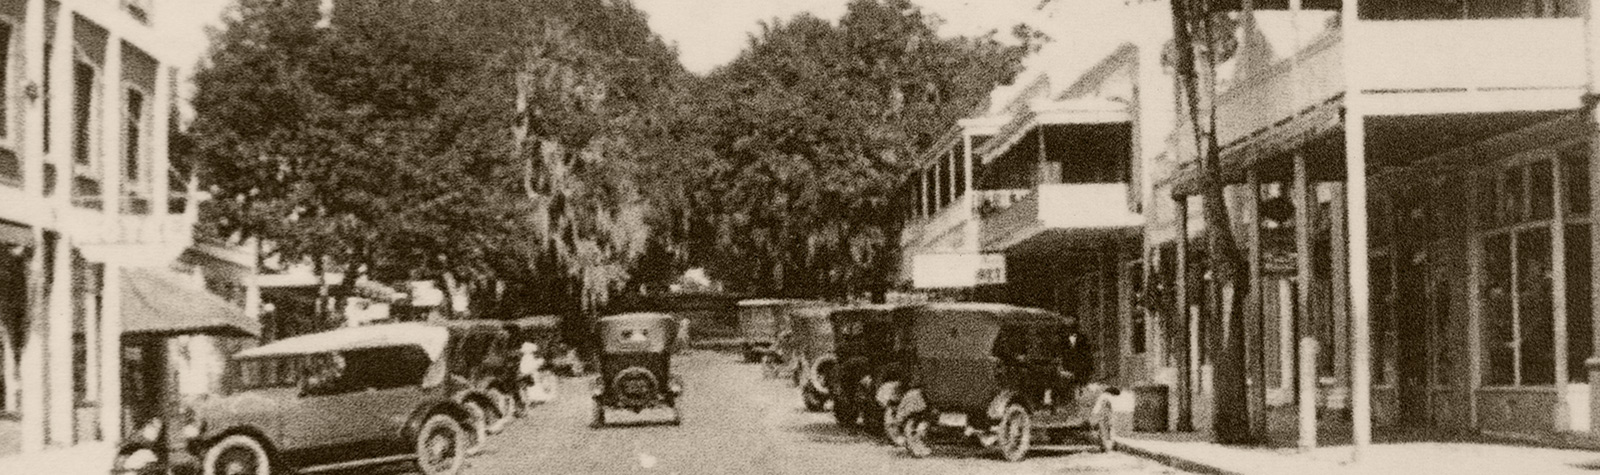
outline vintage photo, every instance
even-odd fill
[[[1600,472],[1600,356],[1597,352],[1600,236],[1591,226],[1600,186],[1600,5],[1586,0],[0,0],[0,475],[1045,474],[1575,474]]]

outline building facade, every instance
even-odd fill
[[[64,474],[88,458],[108,464],[114,444],[124,434],[123,307],[128,269],[168,266],[190,242],[194,214],[183,179],[173,179],[166,153],[177,61],[162,54],[161,16],[149,0],[0,0],[0,195],[0,377],[0,467],[49,467]]]
[[[1011,302],[1057,310],[1095,329],[1101,341],[1100,377],[1137,390],[1151,430],[1207,430],[1220,404],[1238,404],[1253,418],[1255,436],[1317,444],[1316,433],[1369,434],[1371,426],[1532,434],[1586,434],[1594,431],[1589,361],[1595,358],[1595,234],[1590,223],[1596,198],[1591,83],[1584,2],[1471,0],[1444,4],[1392,0],[1275,2],[1216,2],[1216,92],[1191,116],[1171,64],[1171,6],[1165,1],[1129,2],[1115,30],[1128,33],[1108,49],[1073,44],[1041,51],[1040,68],[997,90],[988,105],[960,124],[958,139],[906,189],[918,206],[904,233],[906,279],[918,287],[923,255],[1003,255],[1003,271],[973,265],[927,287],[969,285],[962,298]],[[1243,300],[1243,362],[1223,366],[1225,303],[1207,254],[1206,206],[1223,206],[1247,263],[1248,285],[1224,297]],[[1194,116],[1207,128],[1208,102],[1214,105],[1224,203],[1207,203]],[[1221,376],[1243,378],[1248,398],[1223,402],[1214,397]],[[978,282],[983,274],[1004,276],[1004,283]],[[961,179],[946,179],[944,169],[967,171]],[[948,184],[944,193],[925,184]]]

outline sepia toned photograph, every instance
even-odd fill
[[[1600,233],[1592,229],[1600,182],[1600,0],[0,0],[0,475],[801,475],[844,474],[1415,475],[1600,474],[1600,320]]]

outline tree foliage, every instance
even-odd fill
[[[240,0],[215,36],[209,60],[197,73],[195,152],[218,198],[207,207],[206,230],[219,237],[261,237],[284,262],[329,262],[349,269],[348,278],[366,270],[383,280],[438,278],[507,283],[534,302],[548,303],[617,286],[630,262],[645,249],[648,181],[639,177],[652,104],[685,77],[673,51],[650,32],[641,14],[625,3],[590,0],[527,2],[511,0],[339,0],[330,18],[323,18],[318,0]]]
[[[739,57],[695,85],[692,95],[700,100],[682,120],[684,129],[700,131],[697,141],[706,154],[683,161],[687,213],[676,230],[692,258],[707,265],[715,277],[733,283],[738,291],[778,295],[835,296],[884,290],[897,264],[896,248],[900,214],[892,202],[896,188],[916,165],[916,154],[974,108],[996,84],[1010,81],[1028,47],[1003,45],[991,35],[975,38],[938,36],[934,20],[908,0],[854,0],[837,23],[807,15],[764,24]]]

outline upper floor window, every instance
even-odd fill
[[[21,42],[13,40],[17,30],[8,18],[0,17],[0,183],[20,184],[22,177],[22,166],[20,157],[11,146],[12,113],[11,100],[18,95],[13,94],[12,83],[13,76],[12,69],[12,59],[18,55],[13,54],[13,46]]]
[[[123,153],[125,176],[130,181],[141,180],[146,173],[143,169],[144,163],[145,135],[149,112],[145,94],[141,89],[129,87],[125,92],[124,137],[124,148]]]
[[[94,94],[98,72],[94,66],[84,62],[75,61],[73,72],[73,112],[72,153],[73,159],[76,164],[87,166],[92,165],[92,118]]]

